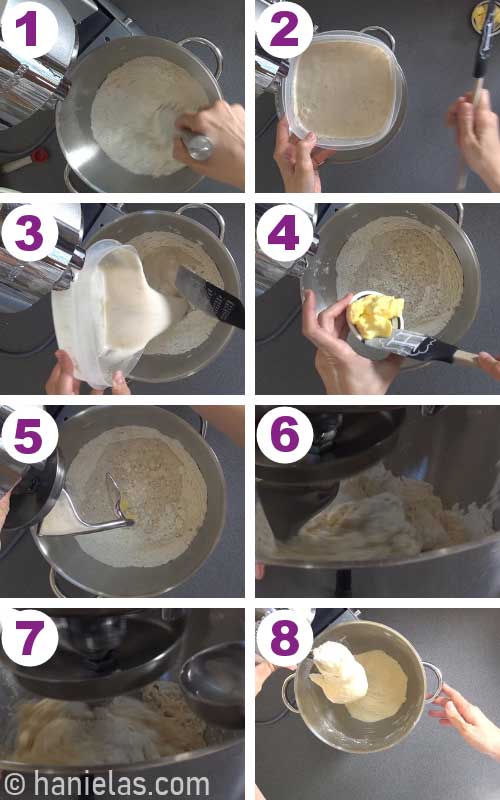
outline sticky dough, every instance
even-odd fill
[[[293,90],[295,115],[306,130],[312,131],[321,138],[346,139],[364,139],[375,136],[386,128],[394,107],[395,81],[390,56],[379,47],[368,43],[344,42],[315,42],[300,56],[296,71]]]
[[[393,716],[397,713],[406,700],[408,679],[402,668],[396,660],[381,650],[373,650],[355,655],[356,660],[365,670],[368,683],[368,691],[364,697],[346,704],[347,710],[353,718],[363,722],[371,723],[380,721]]]
[[[355,658],[347,647],[338,642],[328,642],[324,643],[313,651],[314,663],[318,669],[320,674],[311,674],[310,677],[312,681],[322,688],[323,692],[330,702],[343,704],[357,700],[365,696],[368,690],[368,683],[364,668]]]

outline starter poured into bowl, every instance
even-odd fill
[[[395,98],[395,83],[394,68],[388,53],[378,45],[359,41],[314,41],[311,45],[299,58],[294,79],[294,112],[297,119],[305,130],[314,132],[320,139],[355,141],[373,140],[382,137],[389,127],[394,110]]]

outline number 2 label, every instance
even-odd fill
[[[314,28],[311,17],[306,10],[296,3],[285,0],[277,5],[273,3],[261,13],[256,23],[256,36],[261,46],[266,52],[279,59],[287,59],[297,57],[309,47],[314,33]]]
[[[271,46],[276,47],[294,47],[298,46],[299,42],[298,38],[294,37],[287,37],[298,27],[298,17],[293,11],[281,11],[281,10],[272,15],[272,23],[279,23],[283,19],[287,20],[286,24],[277,32],[271,40]]]

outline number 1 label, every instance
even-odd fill
[[[52,10],[42,3],[31,0],[10,5],[1,17],[2,37],[6,47],[19,57],[26,59],[38,58],[50,52],[57,41],[59,29],[57,17]]]

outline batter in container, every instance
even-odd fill
[[[96,560],[113,567],[154,567],[170,562],[187,550],[203,523],[207,508],[207,489],[205,481],[196,463],[180,442],[151,428],[139,426],[116,427],[101,434],[84,445],[70,465],[66,479],[68,489],[81,515],[87,522],[101,522],[110,518],[111,503],[105,478],[106,473],[110,472],[121,489],[124,514],[136,522],[132,527],[74,537],[82,550]],[[64,498],[60,499],[43,523],[43,531],[50,533],[65,525],[66,513]]]
[[[299,58],[294,79],[293,94],[295,116],[305,130],[314,132],[320,138],[333,139],[360,140],[372,138],[382,134],[387,128],[394,110],[395,94],[394,68],[389,55],[381,48],[370,43],[341,41],[314,41]]]
[[[336,288],[338,297],[368,289],[404,299],[405,328],[435,336],[439,335],[450,321],[462,298],[463,290],[463,272],[456,253],[439,231],[412,218],[404,216],[398,217],[390,216],[373,220],[352,234],[338,255],[336,266],[337,283]]]
[[[94,139],[110,159],[133,174],[151,175],[157,177],[173,174],[184,166],[173,158],[172,152],[174,139],[177,133],[174,122],[184,113],[196,113],[200,108],[209,106],[208,96],[202,86],[184,69],[163,58],[147,56],[133,59],[111,72],[99,88],[93,102],[91,112],[91,126]],[[161,124],[158,124],[158,111],[161,107]]]

